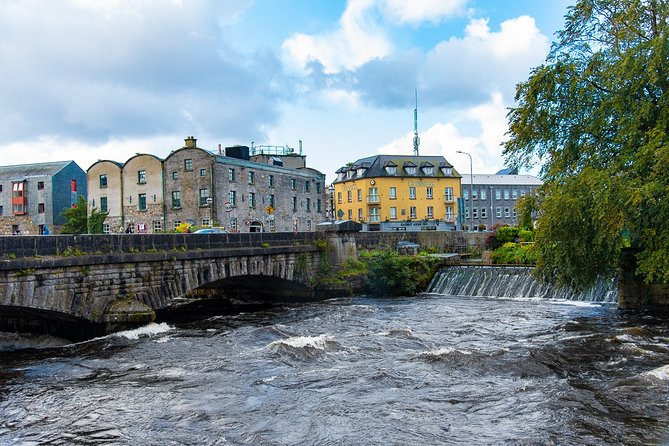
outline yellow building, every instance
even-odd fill
[[[409,230],[414,226],[425,229],[425,222],[432,222],[429,229],[447,229],[455,227],[457,216],[457,199],[461,194],[461,176],[443,156],[378,155],[361,159],[338,170],[334,186],[333,204],[336,218],[342,220],[353,220],[372,225],[380,224],[382,230]]]

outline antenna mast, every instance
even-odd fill
[[[413,146],[414,154],[415,156],[419,156],[419,149],[420,139],[418,135],[418,127],[417,122],[418,118],[417,103],[417,91],[415,88],[415,98],[414,121],[414,129]]]

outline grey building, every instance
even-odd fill
[[[469,175],[465,173],[462,177],[462,195],[465,201],[465,219],[467,225],[472,224],[475,228],[488,229],[494,226],[505,225],[516,226],[518,222],[517,202],[522,197],[535,192],[543,183],[539,178],[529,175],[505,174],[496,174],[492,175],[480,174]]]
[[[61,213],[64,209],[70,208],[76,204],[80,195],[87,197],[87,184],[86,173],[73,161],[62,161],[60,162],[39,163],[9,166],[0,166],[0,234],[40,234],[57,233],[60,226],[64,224],[65,220]]]

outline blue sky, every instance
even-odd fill
[[[469,173],[469,158],[455,152],[461,150],[472,154],[475,173],[493,173],[503,167],[501,144],[507,127],[506,111],[513,103],[515,85],[528,77],[530,70],[543,62],[572,0],[246,0],[0,0],[0,161],[2,165],[73,159],[84,169],[100,158],[123,162],[136,153],[150,153],[163,157],[183,145],[184,136],[195,135],[201,148],[215,150],[219,144],[297,145],[301,139],[308,164],[326,174],[331,182],[336,169],[356,159],[380,153],[412,153],[414,89],[418,91],[421,155],[443,155],[462,173]]]

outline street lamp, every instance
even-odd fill
[[[335,218],[334,201],[334,192],[335,190],[332,184],[328,187],[328,191],[330,195],[330,210],[329,208],[330,219],[334,222]]]
[[[209,227],[211,227],[213,226],[212,221],[212,207],[213,199],[210,197],[209,196],[206,200],[206,202],[209,208]]]
[[[472,158],[470,154],[466,152],[460,151],[456,151],[456,153],[463,154],[467,155],[469,157],[470,161],[470,198],[469,196],[470,202],[470,219],[471,223],[470,226],[470,230],[473,231],[473,177]]]

